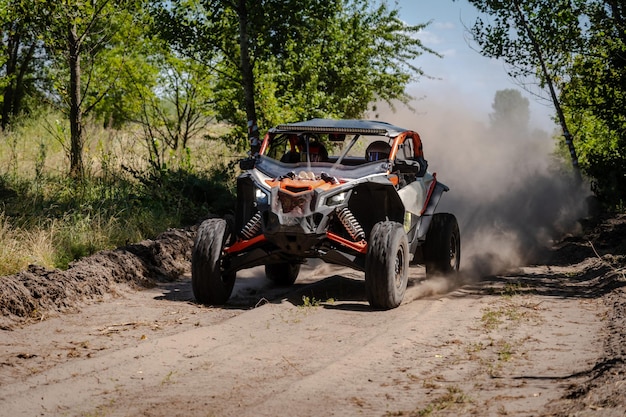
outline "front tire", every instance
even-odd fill
[[[229,238],[230,229],[226,220],[222,219],[208,219],[201,224],[198,230],[192,254],[192,287],[195,298],[198,302],[208,305],[220,305],[225,304],[231,295],[236,277],[235,273],[224,274],[222,268],[222,251]]]
[[[370,234],[365,265],[365,288],[369,303],[373,308],[386,310],[398,307],[402,301],[406,290],[408,279],[409,257],[408,240],[402,224],[395,222],[385,221],[375,224]]]
[[[460,245],[460,233],[457,221],[454,215],[447,213],[437,213],[433,215],[423,248],[424,261],[427,276],[432,274],[436,275],[451,276],[455,274],[459,271],[461,250]]]
[[[298,276],[300,269],[300,263],[295,263],[283,262],[285,263],[269,264],[265,265],[265,269],[266,277],[273,282],[278,285],[283,286],[291,286],[296,280]]]

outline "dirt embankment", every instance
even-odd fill
[[[189,269],[194,234],[193,230],[171,230],[161,234],[154,240],[148,240],[113,250],[102,251],[72,263],[66,271],[50,270],[33,265],[28,270],[12,275],[0,278],[0,329],[8,329],[15,325],[41,320],[59,313],[76,311],[86,303],[109,296],[114,295],[116,284],[125,284],[135,288],[150,288],[160,282],[174,281]]]
[[[371,311],[365,301],[362,274],[323,265],[307,265],[293,288],[277,289],[255,269],[239,275],[231,301],[223,308],[204,307],[193,302],[188,271],[194,230],[170,230],[155,239],[97,254],[74,263],[66,272],[36,268],[0,279],[0,407],[10,415],[194,416],[331,415],[411,416],[445,415],[582,416],[626,416],[626,215],[586,222],[583,235],[569,237],[558,243],[541,262],[497,274],[462,278],[458,283],[426,278],[421,268],[412,270],[405,303],[388,312]]]

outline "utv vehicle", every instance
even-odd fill
[[[243,173],[237,178],[237,201],[234,218],[205,220],[199,227],[192,255],[192,287],[197,301],[210,305],[224,304],[230,298],[238,270],[264,265],[266,277],[279,285],[292,285],[297,278],[302,264],[309,258],[317,258],[329,263],[348,267],[364,272],[366,294],[370,305],[376,309],[390,309],[399,306],[406,291],[409,265],[424,264],[427,275],[451,275],[458,271],[460,263],[460,232],[455,215],[435,212],[443,192],[448,190],[427,167],[419,133],[379,121],[314,119],[302,122],[280,125],[268,131],[257,154],[239,162]]]

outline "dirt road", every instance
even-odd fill
[[[422,416],[434,415],[521,416],[626,416],[626,326],[623,257],[615,254],[608,235],[596,228],[596,235],[568,240],[551,254],[549,262],[489,276],[463,277],[457,282],[425,277],[422,267],[413,269],[405,302],[392,311],[371,311],[365,300],[362,274],[323,265],[307,265],[293,288],[274,288],[259,268],[239,275],[233,298],[226,308],[211,308],[194,304],[187,273],[143,290],[115,279],[108,282],[106,293],[68,305],[55,301],[57,308],[31,309],[28,320],[7,312],[0,336],[0,415],[13,416]],[[623,250],[623,217],[618,228],[615,223],[604,228]],[[25,275],[6,280],[14,291]],[[8,289],[0,288],[6,308]],[[183,261],[174,270],[185,270]],[[163,255],[165,243],[157,252]]]

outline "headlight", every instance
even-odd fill
[[[347,196],[347,192],[342,192],[340,193],[339,193],[329,197],[326,201],[326,205],[330,206],[334,206],[342,204],[345,202]]]
[[[259,188],[256,188],[255,193],[255,200],[258,205],[265,205],[269,204],[269,194],[265,191]]]

